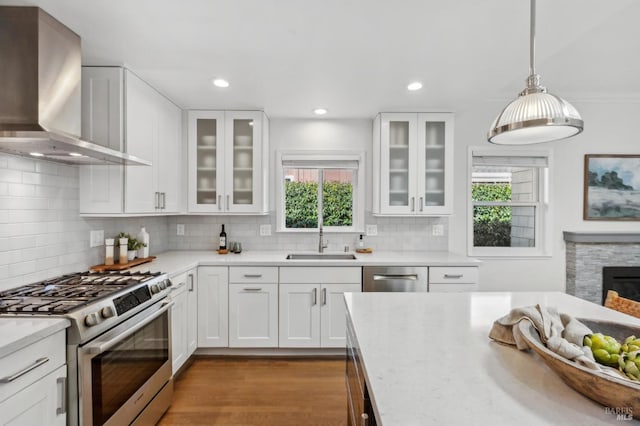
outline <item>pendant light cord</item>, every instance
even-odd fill
[[[531,0],[530,3],[530,70],[529,75],[536,75],[535,64],[535,41],[536,7],[536,0]]]

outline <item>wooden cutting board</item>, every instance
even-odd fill
[[[135,266],[153,261],[157,257],[153,256],[145,258],[137,258],[132,261],[122,264],[118,263],[111,265],[95,265],[90,267],[91,271],[99,272],[108,271],[120,271],[128,269]]]

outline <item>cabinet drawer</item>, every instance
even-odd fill
[[[319,283],[323,284],[334,283],[352,283],[361,284],[361,267],[280,267],[280,283]]]
[[[0,401],[2,401],[55,370],[66,363],[66,355],[65,357],[66,344],[65,331],[61,330],[56,333],[34,343],[22,349],[12,353],[0,359],[0,379],[17,376],[13,381],[6,383],[0,383]],[[29,368],[37,366],[30,370]],[[25,372],[22,376],[19,374]]]
[[[229,283],[278,283],[278,267],[229,267]]]
[[[429,284],[478,284],[478,267],[429,267]]]

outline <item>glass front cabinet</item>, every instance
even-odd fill
[[[262,214],[268,211],[268,197],[266,191],[268,179],[268,119],[262,111],[189,111],[188,144],[189,166],[189,185],[188,202],[189,212],[214,213],[227,214],[231,213]]]
[[[453,113],[381,113],[375,118],[374,125],[373,174],[374,178],[373,193],[373,213],[379,215],[397,216],[418,215],[444,215],[451,214],[452,203],[453,151]]]

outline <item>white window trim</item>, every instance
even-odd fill
[[[472,147],[468,147],[467,188],[467,251],[469,256],[482,257],[526,258],[535,257],[548,257],[552,255],[552,217],[549,200],[553,199],[552,194],[553,186],[549,184],[552,180],[553,160],[551,150],[522,150],[515,148],[511,150],[499,149],[493,149],[485,147]],[[473,156],[543,157],[547,157],[547,163],[546,173],[540,173],[538,187],[539,201],[530,203],[515,202],[511,205],[518,204],[536,206],[538,210],[535,219],[535,236],[536,246],[531,248],[525,247],[473,247],[473,213],[472,186]]]
[[[291,233],[318,233],[318,228],[287,229],[285,226],[284,201],[284,175],[283,158],[292,159],[303,161],[346,161],[357,162],[358,166],[355,175],[356,191],[354,191],[353,204],[353,223],[351,227],[339,227],[323,226],[323,231],[331,233],[364,233],[364,227],[365,195],[365,152],[343,151],[316,151],[310,150],[308,151],[276,151],[276,232]]]

